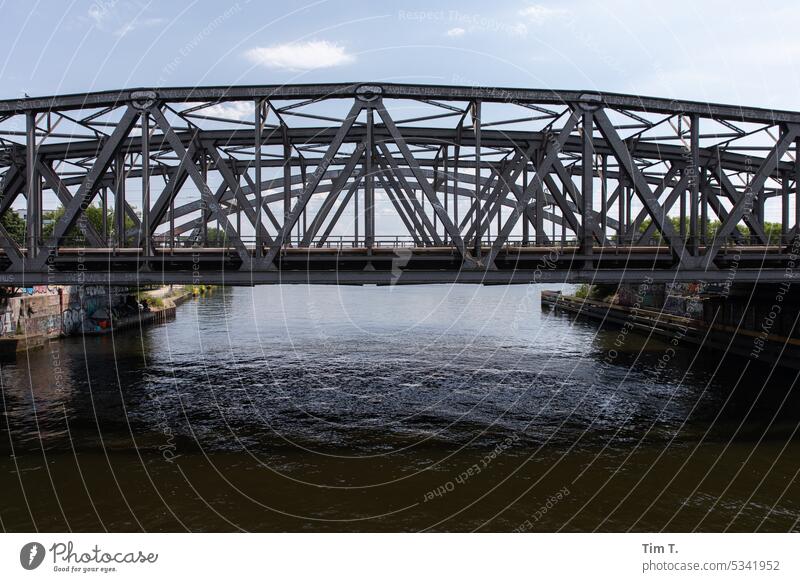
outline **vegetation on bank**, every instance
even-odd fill
[[[162,297],[150,295],[148,291],[141,291],[136,294],[136,298],[137,302],[142,304],[146,302],[150,307],[163,308],[164,306],[164,301]]]
[[[5,212],[0,221],[13,240],[24,246],[26,231],[26,222],[13,208]],[[52,236],[55,223],[64,215],[64,207],[42,213],[42,235],[45,240]],[[230,245],[230,239],[223,229],[211,227],[205,232],[205,245],[223,247]],[[103,233],[103,209],[96,204],[86,208],[85,216],[88,223],[99,233]],[[780,244],[782,235],[780,223],[764,222],[764,231],[770,244]],[[78,227],[74,225],[65,237],[64,246],[84,246],[85,237]],[[105,220],[109,241],[117,241],[116,219],[114,211],[109,209],[106,213]],[[706,225],[704,240],[710,242],[717,237],[723,225],[719,220],[709,220]],[[125,221],[126,232],[134,232],[135,223],[132,217],[126,214]],[[652,219],[648,218],[640,223],[638,231],[643,234],[652,225]],[[739,224],[736,228],[743,237],[751,237],[750,229],[744,224]],[[681,221],[679,217],[670,217],[669,219],[674,229],[680,233]],[[126,238],[126,244],[135,247],[138,243],[135,235],[132,234]],[[652,235],[652,240],[659,244],[663,240],[661,234],[657,231]],[[689,218],[684,219],[684,231],[688,237],[689,227]],[[619,235],[613,235],[608,238],[614,242]]]
[[[27,223],[14,209],[10,209],[5,212],[0,221],[13,240],[19,245],[23,246],[25,242]],[[63,207],[57,209],[44,212],[42,218],[42,237],[45,241],[53,235],[55,223],[63,216],[65,211]],[[92,205],[87,208],[85,212],[86,221],[102,236],[103,230],[103,211],[100,206]],[[231,240],[222,229],[212,227],[207,229],[206,236],[206,243],[210,246],[227,246]],[[85,237],[77,225],[69,230],[64,239],[63,246],[85,246]],[[113,210],[107,210],[105,219],[109,243],[117,240],[116,220]],[[136,224],[131,216],[125,215],[125,230],[130,233],[135,232]],[[130,234],[126,239],[126,245],[135,247],[138,243],[134,234]]]
[[[2,225],[13,240],[21,245],[24,240],[26,229],[26,223],[16,211],[9,209],[2,217]]]
[[[2,225],[17,244],[23,245],[25,241],[27,223],[14,209],[9,209],[2,217]],[[61,208],[44,212],[42,216],[42,238],[47,239],[52,236],[56,222],[63,216],[65,209]],[[100,206],[92,205],[87,208],[85,212],[86,221],[93,227],[95,231],[102,235],[103,229],[103,211]],[[78,226],[74,226],[67,232],[64,242],[64,246],[81,246],[85,244],[85,237]],[[117,233],[115,216],[113,210],[107,210],[106,217],[106,226],[110,240],[116,240]],[[135,222],[131,217],[126,215],[125,222],[126,232],[135,228]],[[135,243],[134,236],[128,236],[127,240],[129,244]]]
[[[581,284],[575,292],[574,295],[579,298],[583,299],[587,299],[604,302],[610,302],[618,291],[618,286],[614,284],[595,284],[591,285],[587,284]]]
[[[768,244],[779,244],[781,241],[781,224],[773,222],[764,222],[764,232],[768,239]],[[715,239],[718,235],[722,227],[721,221],[717,220],[708,221],[705,233],[705,240],[709,242]],[[743,224],[739,224],[736,228],[742,236],[747,237],[751,236],[750,228]],[[639,232],[643,233],[649,228],[652,223],[651,219],[647,217],[639,226]],[[670,221],[674,229],[678,232],[680,232],[681,221],[679,217],[670,217]],[[662,242],[662,236],[657,230],[653,235],[653,241]],[[689,218],[684,219],[684,231],[688,237],[689,229]],[[702,227],[698,220],[698,228]],[[701,238],[704,233],[700,233]]]

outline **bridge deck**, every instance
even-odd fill
[[[520,246],[507,247],[497,254],[492,269],[479,264],[465,264],[455,247],[405,247],[345,248],[286,247],[269,267],[258,263],[255,247],[247,247],[254,264],[243,267],[241,256],[230,248],[155,248],[146,260],[138,248],[62,248],[49,259],[47,274],[6,271],[0,278],[0,283],[10,277],[36,284],[70,283],[76,280],[121,284],[140,282],[256,284],[265,283],[372,284],[478,283],[488,284],[546,282],[608,282],[656,280],[724,282],[734,276],[740,281],[771,282],[790,280],[795,276],[778,267],[793,259],[784,246],[745,246],[721,249],[717,262],[722,268],[707,269],[689,268],[675,269],[670,249],[663,246],[595,247],[590,255],[582,253],[580,247]],[[480,254],[486,255],[491,249],[483,246]],[[0,252],[0,265],[5,260],[4,253]]]

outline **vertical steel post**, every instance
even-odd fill
[[[375,212],[374,189],[373,162],[373,134],[374,112],[372,107],[368,107],[366,112],[367,124],[366,133],[365,156],[364,195],[365,196],[364,213],[365,243],[366,248],[371,252],[374,245],[375,227]]]
[[[307,182],[307,175],[305,162],[301,156],[300,161],[300,165],[301,179],[303,190],[304,192]],[[307,226],[307,211],[308,205],[303,207],[302,220],[302,226],[303,232],[302,236],[298,236],[298,247],[302,239],[305,235],[305,233]],[[298,224],[298,232],[300,228]]]
[[[283,122],[281,125],[283,141],[283,220],[284,224],[288,223],[291,210],[291,146],[288,135],[288,128]],[[288,233],[287,240],[291,241],[291,233]],[[298,232],[300,227],[298,220]]]
[[[690,206],[689,231],[689,243],[688,248],[691,255],[696,256],[699,250],[698,231],[699,187],[699,174],[700,160],[699,156],[700,148],[699,142],[700,128],[700,119],[698,115],[694,114],[691,118],[690,139]]]
[[[625,222],[628,227],[632,226],[632,203],[634,196],[634,186],[632,182],[627,185],[626,190],[626,215]],[[632,237],[629,242],[633,242]]]
[[[594,174],[592,161],[594,156],[593,143],[593,111],[586,108],[583,112],[582,127],[582,200],[581,215],[582,213],[580,240],[581,253],[586,257],[585,268],[593,268],[593,263],[591,257],[593,253],[593,190]]]
[[[236,236],[242,241],[241,224],[241,216],[242,208],[239,199],[235,199],[234,203],[236,207]],[[233,164],[233,169],[236,179],[237,189],[242,190],[240,189],[241,179],[241,174],[237,164]]]
[[[501,183],[505,181],[502,172],[498,172],[498,186],[497,190],[498,194],[494,202],[497,206],[497,211],[496,215],[497,221],[497,233],[499,237],[502,228],[503,222],[502,223],[503,197]],[[490,238],[490,245],[491,243],[491,236]]]
[[[523,211],[522,219],[523,223],[522,246],[528,246],[530,239],[530,220],[527,213]],[[528,179],[528,160],[524,158],[523,163],[524,163],[522,175],[522,190],[524,193],[527,189]]]
[[[41,232],[42,217],[41,198],[41,185],[39,173],[36,164],[37,157],[36,130],[36,120],[35,113],[29,112],[26,116],[26,159],[27,169],[26,223],[28,239],[28,247],[27,254],[28,258],[35,258],[39,253],[39,243]]]
[[[438,197],[439,187],[441,178],[440,165],[441,161],[437,159],[434,164],[434,173],[433,190],[434,194]],[[434,209],[432,220],[433,230],[434,234],[438,232],[437,215]]]
[[[255,257],[260,258],[263,254],[263,244],[261,228],[262,222],[262,170],[261,166],[262,160],[261,150],[263,123],[263,105],[260,99],[255,99],[254,142],[255,190]]]
[[[298,234],[298,245],[300,245],[303,238],[304,238],[307,231],[307,207],[304,206],[302,216],[302,228]]]
[[[708,217],[708,198],[705,189],[706,182],[705,169],[699,168],[697,179],[699,186],[701,189],[701,221],[699,237],[702,245],[707,244],[708,224],[709,224]]]
[[[356,190],[353,197],[354,201],[354,239],[353,246],[358,248],[359,244],[359,190],[362,190],[360,185]],[[363,179],[361,183],[363,186]]]
[[[788,231],[789,215],[789,178],[788,173],[781,173],[781,243],[786,243],[786,235]]]
[[[460,154],[460,145],[456,145],[454,148],[454,160],[453,193],[454,197],[453,204],[453,223],[456,227],[458,229],[460,223],[459,220],[459,179],[458,175],[460,166],[459,162]]]
[[[684,188],[681,192],[679,201],[680,205],[679,212],[679,234],[682,240],[686,241],[687,230],[686,225],[687,220],[686,203],[686,191]],[[685,172],[688,170],[685,168],[681,171]],[[668,220],[668,217],[664,218]]]
[[[544,187],[542,186],[535,191],[534,196],[534,208],[535,226],[534,224],[536,246],[541,246],[545,243],[544,220]],[[536,172],[542,166],[544,155],[544,143],[543,149],[537,151],[534,156],[536,160]],[[544,176],[542,176],[540,181],[544,180]]]
[[[444,178],[443,183],[443,187],[444,207],[445,213],[449,215],[449,199],[448,188],[449,180],[448,163],[449,147],[445,144],[443,151],[444,158],[443,163]],[[448,245],[448,233],[445,227],[443,234],[443,244]]]
[[[125,155],[122,153],[118,153],[115,162],[115,193],[114,212],[116,228],[117,247],[124,248],[126,244],[125,221],[126,214],[125,209],[126,202],[125,197],[126,176],[125,161]]]
[[[686,241],[686,189],[684,188],[681,192],[679,203],[681,205],[678,210],[678,214],[680,223],[678,225],[678,232],[685,243]],[[686,172],[687,168],[684,167],[680,172]],[[667,216],[666,220],[670,219]],[[689,168],[688,171],[692,171]]]
[[[102,213],[101,220],[103,243],[104,247],[108,245],[108,222],[107,218],[108,206],[107,202],[108,192],[108,188],[104,186],[101,192]]]
[[[475,221],[477,225],[475,232],[474,250],[475,258],[480,260],[481,254],[481,239],[480,235],[483,217],[482,206],[480,198],[481,181],[481,102],[477,100],[473,103],[473,119],[475,142],[475,209]]]
[[[422,215],[427,218],[427,213],[425,209],[425,197],[424,193],[420,189],[419,196],[419,202]],[[423,228],[424,222],[420,222],[420,229],[419,233],[421,237],[423,234]],[[413,194],[416,199],[417,194],[417,190],[413,190]]]
[[[149,111],[142,111],[141,116],[141,127],[142,139],[141,162],[142,196],[141,232],[143,239],[139,242],[142,245],[144,258],[151,257],[150,236],[150,223],[149,219],[150,205],[150,142]]]
[[[170,215],[169,220],[169,230],[170,234],[169,238],[170,242],[170,249],[174,249],[176,240],[175,229],[175,196],[170,200],[170,206],[169,211]]]
[[[606,154],[600,157],[601,187],[601,213],[600,230],[603,235],[603,240],[605,240],[607,229],[608,199],[607,159]]]
[[[795,161],[794,168],[795,190],[795,198],[794,202],[795,206],[795,223],[796,235],[800,235],[800,138],[798,138],[795,143]]]
[[[205,202],[205,197],[202,197],[204,201],[202,205],[203,210],[202,214],[201,231],[201,238],[203,246],[208,246],[209,241],[208,236],[208,211],[207,202]],[[204,188],[207,183],[208,167],[208,157],[204,149],[201,152],[201,172]]]
[[[626,185],[625,178],[620,171],[618,174],[618,182],[619,192],[617,200],[618,206],[618,226],[617,243],[619,247],[625,244],[625,236],[627,229],[627,225],[625,221],[626,213],[625,209],[626,195]],[[635,236],[634,232],[631,236]]]

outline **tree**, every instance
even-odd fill
[[[764,231],[770,244],[780,244],[781,240],[781,224],[772,222],[764,222]],[[717,220],[710,220],[707,224],[705,239],[709,243],[716,238],[722,227],[721,221]],[[749,228],[743,224],[738,224],[736,227],[743,237],[747,238],[751,236]],[[640,233],[644,233],[650,226],[652,222],[650,218],[643,220],[639,227]],[[670,221],[676,232],[680,233],[680,218],[676,217],[670,217]],[[662,239],[660,232],[656,231],[653,236],[653,240],[660,243]],[[689,232],[689,222],[687,217],[685,224],[685,231],[687,237]]]
[[[216,228],[212,227],[207,230],[207,242],[208,246],[213,247],[225,247],[230,240],[223,229]]]
[[[55,223],[64,215],[65,209],[61,207],[55,210],[44,212],[42,233],[45,240],[53,235]],[[103,215],[102,208],[97,205],[87,207],[84,214],[88,223],[102,236],[103,228]],[[66,246],[84,246],[86,242],[83,234],[77,226],[73,226],[67,233],[62,244]],[[113,211],[109,209],[106,214],[106,218],[109,236],[110,240],[116,240],[116,222]],[[126,232],[132,230],[135,224],[132,218],[126,214],[125,219],[125,226]],[[127,236],[127,245],[135,244],[135,236]]]
[[[1,222],[4,228],[15,242],[20,245],[24,244],[26,229],[26,223],[15,210],[9,209],[3,214]]]

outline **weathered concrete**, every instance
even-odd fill
[[[87,285],[83,286],[39,286],[13,290],[5,288],[13,294],[0,296],[0,350],[8,352],[34,347],[50,339],[83,333],[104,333],[124,328],[133,323],[159,321],[174,314],[174,298],[182,299],[190,294],[189,290],[164,288],[155,293],[156,303],[163,304],[156,307],[153,301],[143,310],[137,298],[138,288]]]
[[[698,283],[663,284],[647,282],[642,284],[596,289],[593,298],[581,298],[548,291],[542,291],[542,306],[558,308],[608,324],[659,336],[664,336],[699,346],[728,352],[773,365],[800,368],[800,290],[792,288],[790,284],[722,287]]]

